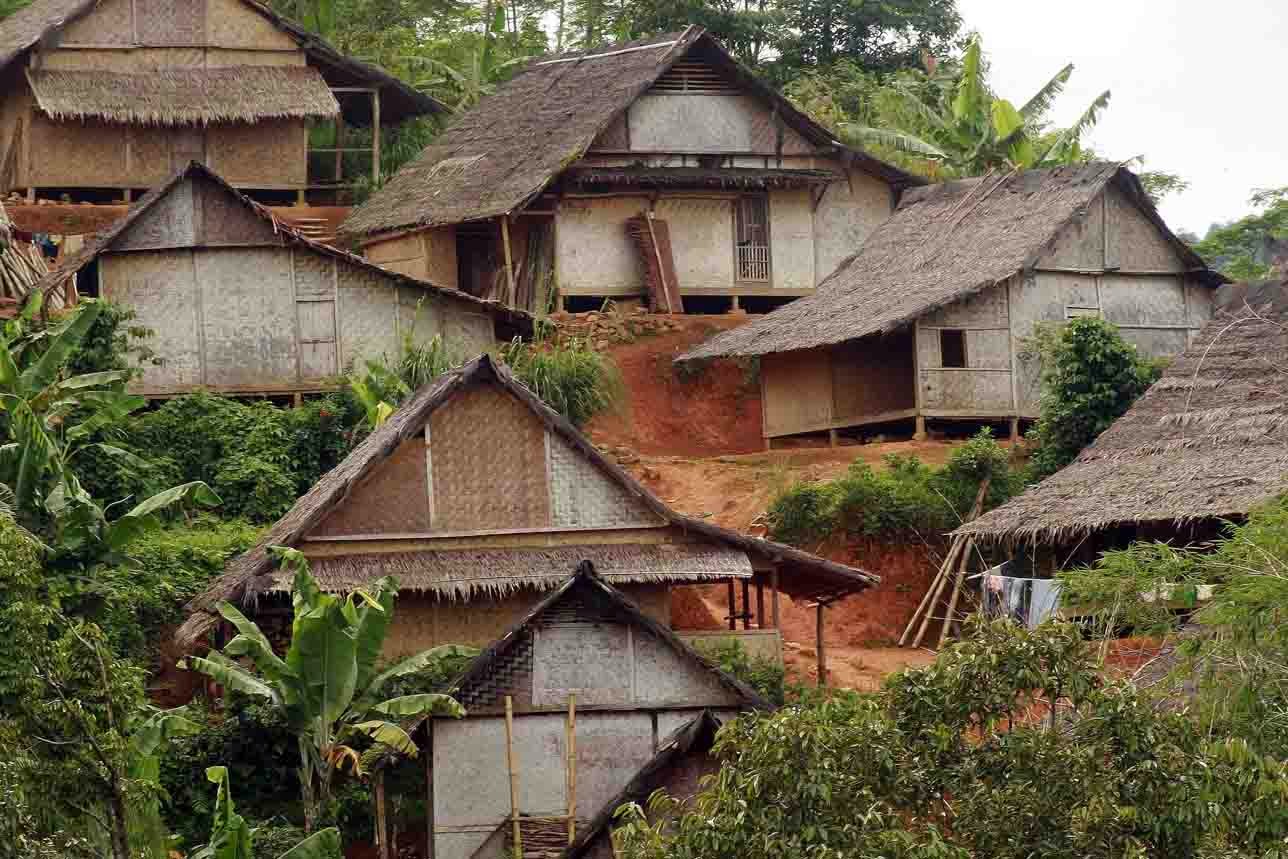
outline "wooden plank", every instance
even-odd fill
[[[509,215],[503,215],[501,219],[501,225],[507,281],[507,299],[504,303],[508,306],[513,306],[516,293],[516,284],[512,256],[511,242],[509,228]]]

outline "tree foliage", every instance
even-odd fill
[[[1092,654],[1075,627],[1053,623],[1028,631],[1005,621],[975,621],[967,639],[943,652],[933,666],[902,672],[870,699],[845,693],[817,703],[739,719],[721,730],[714,751],[723,764],[690,801],[656,794],[648,812],[636,805],[619,809],[615,845],[627,859],[712,859],[719,857],[921,857],[939,859],[1053,857],[1177,857],[1260,856],[1277,850],[1288,831],[1288,775],[1283,764],[1241,739],[1210,735],[1186,715],[1162,710],[1133,686],[1103,682]]]
[[[1040,417],[1028,436],[1036,445],[1030,463],[1033,478],[1040,479],[1064,467],[1126,411],[1131,405],[1160,375],[1161,369],[1157,363],[1141,357],[1135,347],[1125,341],[1115,325],[1099,318],[1085,317],[1072,320],[1058,329],[1040,328],[1029,345],[1027,355],[1040,361],[1042,387]]]
[[[1202,240],[1193,247],[1208,264],[1234,280],[1258,280],[1270,274],[1275,252],[1288,255],[1288,248],[1281,244],[1288,239],[1288,187],[1258,190],[1249,203],[1260,211],[1228,224],[1213,226]]]

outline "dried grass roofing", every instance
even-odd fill
[[[1065,543],[1102,529],[1141,523],[1182,523],[1241,516],[1288,489],[1288,309],[1288,284],[1229,285],[1218,292],[1218,312],[1185,352],[1171,363],[1160,380],[1071,464],[1018,497],[957,530],[989,541]]]
[[[691,52],[724,72],[746,90],[770,104],[782,121],[816,146],[833,150],[844,159],[900,188],[921,182],[917,179],[860,151],[843,148],[829,133],[742,66],[703,29],[691,26],[684,31],[605,47],[591,52],[535,60],[509,81],[459,117],[423,151],[350,215],[342,228],[348,234],[369,236],[403,229],[453,224],[519,211],[585,152],[597,136],[676,62]]]
[[[161,69],[142,74],[124,74],[99,71],[27,70],[27,76],[39,109],[56,120],[77,120],[95,119],[109,122],[168,126],[239,122],[248,123],[270,119],[328,119],[339,115],[339,104],[319,72],[310,66],[246,66],[220,69]]]
[[[606,459],[582,433],[513,378],[508,369],[485,354],[456,370],[421,388],[338,465],[326,474],[272,527],[256,547],[228,563],[222,575],[186,606],[190,616],[175,634],[180,648],[191,649],[217,622],[217,604],[222,601],[249,603],[274,585],[276,571],[268,549],[275,545],[295,546],[334,509],[342,503],[354,487],[397,450],[402,443],[419,434],[432,413],[459,392],[473,385],[496,384],[524,404],[554,433],[671,526],[711,543],[733,548],[781,567],[780,589],[792,597],[830,601],[880,583],[877,576],[783,545],[737,533],[675,512],[620,467]]]
[[[446,113],[448,108],[427,95],[419,92],[393,75],[377,67],[344,55],[324,40],[255,0],[240,0],[280,30],[294,38],[306,55],[323,70],[331,85],[367,85],[381,88],[382,116],[386,123],[414,115]],[[99,0],[34,0],[29,5],[0,21],[0,71],[39,44],[53,42],[64,27],[92,11]]]
[[[115,240],[122,235],[145,213],[187,179],[210,183],[236,199],[243,207],[271,224],[283,243],[336,259],[378,275],[383,282],[411,287],[428,292],[478,313],[490,315],[508,335],[532,336],[535,318],[525,311],[514,309],[495,301],[484,300],[452,288],[444,287],[383,268],[362,257],[314,240],[281,223],[270,210],[239,192],[208,167],[194,160],[174,173],[169,179],[150,191],[131,207],[126,215],[86,244],[84,248],[53,271],[37,287],[47,292],[59,286],[103,253],[110,250]]]
[[[1117,163],[1093,162],[1084,164],[995,175],[913,189],[904,194],[895,213],[866,239],[859,250],[818,286],[817,292],[719,335],[678,358],[682,361],[723,356],[752,356],[832,345],[843,341],[895,331],[927,313],[981,291],[1032,268],[1064,227],[1082,217],[1091,203],[1111,181],[1141,209],[1192,268],[1215,284],[1221,278],[1209,272],[1199,258],[1167,228],[1135,176]]]

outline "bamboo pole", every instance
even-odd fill
[[[381,151],[381,109],[380,92],[378,88],[372,90],[371,95],[372,123],[372,184],[378,186],[381,180],[381,169],[380,165]]]
[[[915,637],[912,643],[913,648],[919,647],[927,631],[932,616],[949,578],[947,563],[940,571],[933,584]],[[954,539],[954,546],[953,557],[959,555],[964,544],[964,539],[959,537]]]
[[[522,837],[518,807],[518,774],[513,745],[513,698],[507,695],[505,699],[505,719],[507,760],[509,775],[511,817],[514,859],[522,859]]]
[[[507,306],[513,306],[516,292],[515,274],[513,264],[509,226],[510,220],[508,215],[503,215],[501,221],[502,234],[507,283]]]
[[[771,605],[772,623],[774,629],[780,629],[779,585],[779,576],[777,564],[772,568],[771,575]]]
[[[947,610],[936,647],[936,650],[942,649],[955,616],[955,611],[967,571],[972,550],[974,546],[973,538],[966,543],[956,574]]]
[[[377,774],[375,786],[376,826],[376,839],[379,859],[390,859],[390,853],[388,839],[388,827],[386,811],[386,803],[384,773],[382,768]]]
[[[567,751],[568,785],[568,800],[567,804],[568,812],[568,842],[571,846],[576,836],[576,816],[577,804],[576,800],[577,782],[576,759],[576,697],[573,693],[569,698],[569,703],[566,747]]]
[[[906,645],[911,634],[923,612],[927,610],[931,597],[936,585],[944,574],[945,569],[952,566],[960,549],[960,542],[955,539],[950,545],[949,551],[934,576],[926,593],[911,617],[897,645],[901,647]]]

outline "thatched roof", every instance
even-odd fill
[[[1013,500],[957,530],[990,541],[1070,542],[1103,528],[1144,523],[1182,524],[1238,516],[1288,490],[1288,292],[1282,283],[1253,286],[1235,285],[1218,292],[1218,313],[1148,391],[1071,464]]]
[[[513,378],[508,369],[485,354],[457,370],[444,375],[417,391],[380,427],[351,452],[346,459],[325,475],[274,525],[256,547],[230,562],[221,576],[186,606],[190,616],[175,635],[179,645],[190,649],[217,621],[217,604],[222,601],[249,603],[275,583],[276,569],[268,550],[271,545],[295,546],[349,495],[350,491],[396,451],[403,442],[419,434],[432,413],[459,392],[473,385],[496,384],[522,402],[552,431],[606,475],[670,525],[710,543],[740,550],[754,559],[780,566],[779,588],[795,598],[832,600],[877,584],[879,577],[786,546],[741,534],[677,513],[594,447],[582,433]]]
[[[444,287],[395,272],[376,265],[363,258],[309,238],[280,222],[269,209],[240,193],[204,164],[194,161],[174,173],[168,180],[149,192],[133,205],[125,217],[118,220],[107,230],[99,234],[80,251],[54,271],[40,284],[40,288],[48,290],[62,282],[112,247],[116,239],[122,235],[144,214],[186,179],[211,183],[237,200],[243,207],[271,224],[283,243],[336,259],[379,275],[381,282],[420,289],[493,317],[506,336],[518,335],[528,337],[533,333],[534,318],[527,312],[510,308],[498,302],[480,299],[456,289]]]
[[[1214,285],[1222,281],[1163,223],[1135,175],[1117,163],[1095,162],[1070,166],[1009,173],[912,189],[904,194],[894,215],[866,238],[858,252],[821,283],[816,292],[714,338],[681,356],[678,361],[725,356],[749,356],[813,348],[895,331],[931,311],[987,289],[1033,267],[1064,227],[1085,215],[1087,207],[1111,182],[1134,202],[1193,268]]]
[[[586,151],[601,132],[682,57],[698,56],[771,106],[784,124],[800,133],[806,140],[901,188],[921,181],[862,152],[844,148],[829,133],[741,65],[703,29],[691,26],[684,31],[605,47],[589,52],[534,60],[517,75],[466,112],[349,217],[342,229],[349,234],[370,236],[393,231],[481,219],[521,210]]]
[[[401,592],[429,593],[452,599],[469,600],[482,593],[495,598],[526,588],[550,589],[561,584],[582,560],[591,562],[602,579],[614,584],[659,583],[684,584],[752,577],[753,571],[745,553],[728,547],[699,544],[608,544],[543,548],[424,551],[319,557],[311,562],[313,576],[323,591],[344,594],[369,585],[383,575],[395,575]],[[278,570],[269,589],[288,593],[293,582],[290,573]]]
[[[700,654],[669,628],[648,616],[618,590],[601,579],[590,562],[584,560],[567,576],[560,586],[543,599],[504,635],[494,641],[467,665],[460,676],[448,685],[455,697],[471,712],[488,708],[498,697],[497,669],[505,665],[509,655],[530,641],[532,629],[549,615],[558,612],[566,615],[570,610],[588,622],[617,622],[640,629],[667,647],[683,659],[714,675],[715,679],[747,707],[763,710],[772,709],[772,704],[747,684],[726,672]],[[514,677],[501,670],[502,683]],[[426,719],[422,718],[408,729],[408,734]]]
[[[250,123],[268,119],[328,119],[339,115],[339,104],[318,71],[310,66],[248,66],[222,69],[160,69],[144,74],[123,74],[99,71],[27,70],[27,76],[39,109],[56,120],[96,119],[111,122],[150,125],[202,125],[233,122]]]
[[[369,86],[381,89],[381,115],[384,122],[397,122],[406,117],[424,114],[446,113],[448,108],[429,96],[418,91],[382,69],[344,55],[320,37],[254,0],[240,0],[247,6],[293,38],[331,86]],[[0,69],[4,69],[40,43],[55,43],[65,25],[84,16],[94,9],[99,0],[34,0],[29,5],[0,21]],[[352,121],[363,122],[364,116],[347,117]]]
[[[654,792],[667,786],[672,775],[691,758],[710,754],[721,725],[720,720],[708,710],[703,710],[700,714],[674,734],[665,742],[652,759],[639,770],[627,785],[602,807],[586,826],[578,831],[575,842],[563,852],[564,859],[580,859],[591,854],[611,836],[611,828],[616,812],[621,806],[632,803],[644,806]]]

